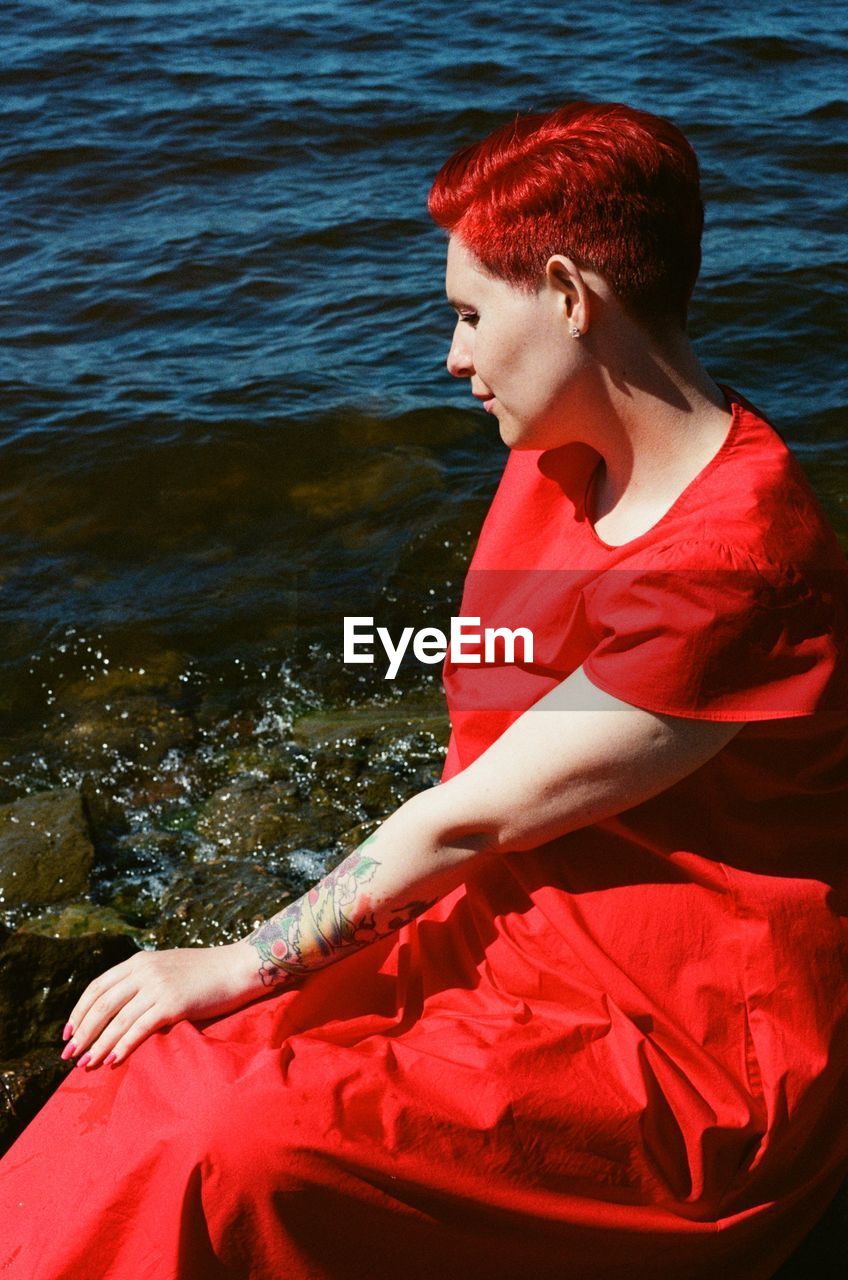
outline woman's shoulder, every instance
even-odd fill
[[[677,556],[736,567],[755,565],[775,569],[791,567],[796,572],[829,570],[838,573],[848,572],[848,565],[835,533],[796,456],[763,412],[741,395],[724,387],[732,403],[734,416],[730,436],[719,463],[665,529],[654,550],[664,560]]]

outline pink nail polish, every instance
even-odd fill
[[[66,1046],[61,1055],[61,1059],[65,1060],[71,1057],[76,1052],[77,1048],[73,1041]]]
[[[80,1058],[76,1064],[77,1068],[85,1068],[91,1060],[91,1053],[86,1053]]]
[[[117,1055],[115,1052],[111,1052],[104,1060],[103,1066],[108,1066],[117,1060]]]
[[[67,1023],[63,1031],[62,1036],[62,1040],[67,1041],[73,1034],[73,1027],[71,1023]]]

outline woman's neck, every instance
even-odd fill
[[[659,348],[635,343],[624,353],[617,347],[617,360],[602,364],[604,385],[587,426],[586,439],[601,455],[602,460],[594,487],[594,522],[605,520],[608,531],[646,521],[648,528],[671,504],[720,449],[730,427],[731,413],[723,393],[697,359],[685,334],[681,333]]]

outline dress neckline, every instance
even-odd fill
[[[723,460],[735,443],[742,415],[742,406],[735,392],[721,383],[717,383],[725,398],[731,417],[726,436],[716,452],[684,488],[666,511],[646,530],[623,543],[613,544],[606,542],[596,531],[589,514],[594,489],[603,459],[599,458],[587,478],[583,498],[583,510],[585,523],[593,540],[606,550],[614,551],[634,545],[654,534],[682,506],[692,493]]]

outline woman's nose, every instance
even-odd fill
[[[474,371],[473,361],[470,344],[465,336],[458,329],[454,334],[446,362],[448,370],[454,377],[462,378],[471,376]]]

